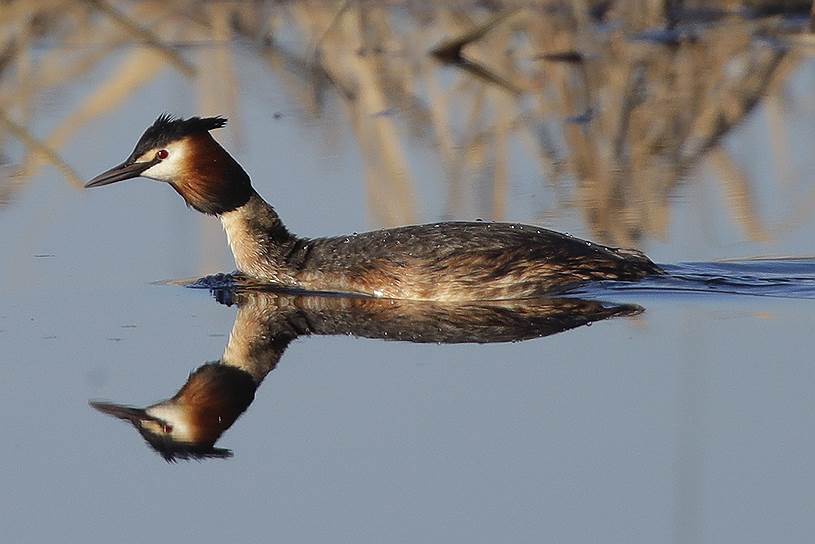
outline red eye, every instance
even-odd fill
[[[165,149],[161,149],[156,153],[156,157],[161,160],[162,160],[166,159],[169,155],[168,151]]]
[[[168,434],[172,432],[173,428],[171,425],[165,423],[162,427],[162,431],[166,434]]]

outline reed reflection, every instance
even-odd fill
[[[327,124],[326,142],[342,142],[352,135],[361,152],[371,213],[380,227],[419,222],[423,194],[415,182],[425,167],[411,160],[411,150],[419,146],[444,170],[448,205],[442,216],[505,218],[520,156],[546,184],[539,217],[551,217],[556,210],[575,208],[587,224],[590,237],[612,245],[631,247],[643,239],[665,237],[671,222],[672,193],[691,179],[691,171],[707,158],[725,197],[710,213],[712,218],[727,212],[749,240],[760,240],[801,220],[795,213],[762,219],[757,180],[721,142],[763,102],[770,130],[755,146],[778,169],[776,182],[801,179],[780,210],[797,208],[801,198],[812,200],[806,177],[793,170],[788,143],[804,137],[794,129],[794,119],[810,113],[811,103],[796,101],[792,76],[808,56],[804,19],[752,19],[735,7],[758,9],[762,2],[741,0],[694,3],[666,1],[477,3],[464,1],[422,5],[406,2],[208,2],[191,14],[186,2],[116,2],[97,0],[77,3],[15,2],[1,10],[0,69],[0,144],[5,152],[9,138],[23,145],[24,155],[10,160],[25,175],[0,185],[0,207],[47,163],[78,188],[81,180],[64,147],[102,117],[128,110],[129,102],[146,96],[141,89],[168,72],[175,82],[186,82],[198,100],[193,112],[226,114],[238,128],[245,122],[271,121],[282,104],[276,101],[268,111],[243,112],[239,91],[257,86],[259,80],[240,80],[239,55],[261,62],[281,93],[300,108],[290,116],[305,124],[330,114],[338,102],[348,121]],[[79,102],[47,133],[32,128],[43,124],[34,105],[59,87],[92,80],[110,63],[97,85],[78,89]],[[791,2],[771,2],[780,12]],[[173,105],[154,104],[156,113]]]
[[[232,451],[214,446],[220,437],[252,403],[258,386],[277,365],[290,342],[301,336],[320,335],[349,335],[366,338],[424,343],[491,343],[520,341],[547,336],[616,316],[634,316],[643,310],[637,305],[615,304],[569,298],[535,299],[481,303],[448,304],[362,298],[304,296],[267,292],[220,291],[215,295],[221,303],[237,305],[238,311],[224,354],[219,361],[206,363],[193,372],[174,396],[144,408],[94,401],[90,404],[101,412],[130,422],[153,449],[168,461],[231,457]]]

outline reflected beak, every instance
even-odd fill
[[[96,176],[85,185],[85,188],[89,188],[102,186],[137,177],[143,172],[159,162],[158,160],[154,160],[143,162],[136,162],[131,164],[123,163],[112,168]]]
[[[132,407],[123,405],[119,405],[111,403],[91,401],[89,404],[98,411],[111,416],[128,421],[137,426],[140,421],[147,419],[154,419],[142,409]]]

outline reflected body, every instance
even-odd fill
[[[505,223],[475,222],[449,222],[396,228],[346,236],[311,239],[297,237],[288,231],[273,208],[254,191],[245,171],[212,137],[208,131],[225,125],[223,117],[175,119],[162,115],[143,135],[130,157],[123,163],[92,179],[86,187],[100,186],[140,176],[169,183],[194,210],[221,217],[238,270],[255,279],[280,286],[311,291],[361,294],[383,298],[450,301],[519,299],[560,292],[586,282],[604,280],[635,281],[662,271],[637,250],[610,248],[535,226]]]
[[[291,341],[301,336],[318,335],[350,335],[369,338],[426,343],[488,343],[517,341],[546,336],[612,317],[638,315],[643,308],[633,305],[615,305],[572,298],[452,304],[355,297],[295,296],[270,292],[244,292],[220,291],[221,302],[238,304],[238,312],[221,361],[203,365],[189,376],[188,380],[174,396],[143,409],[104,402],[91,402],[93,407],[104,413],[130,422],[153,448],[167,460],[221,458],[231,456],[230,450],[214,447],[220,437],[252,403],[258,386],[277,365]]]

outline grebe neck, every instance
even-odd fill
[[[286,263],[286,257],[298,239],[287,230],[274,208],[252,189],[251,194],[245,204],[233,210],[220,214],[220,218],[226,234],[237,268],[241,272],[254,277],[282,284],[293,285],[295,281]]]

